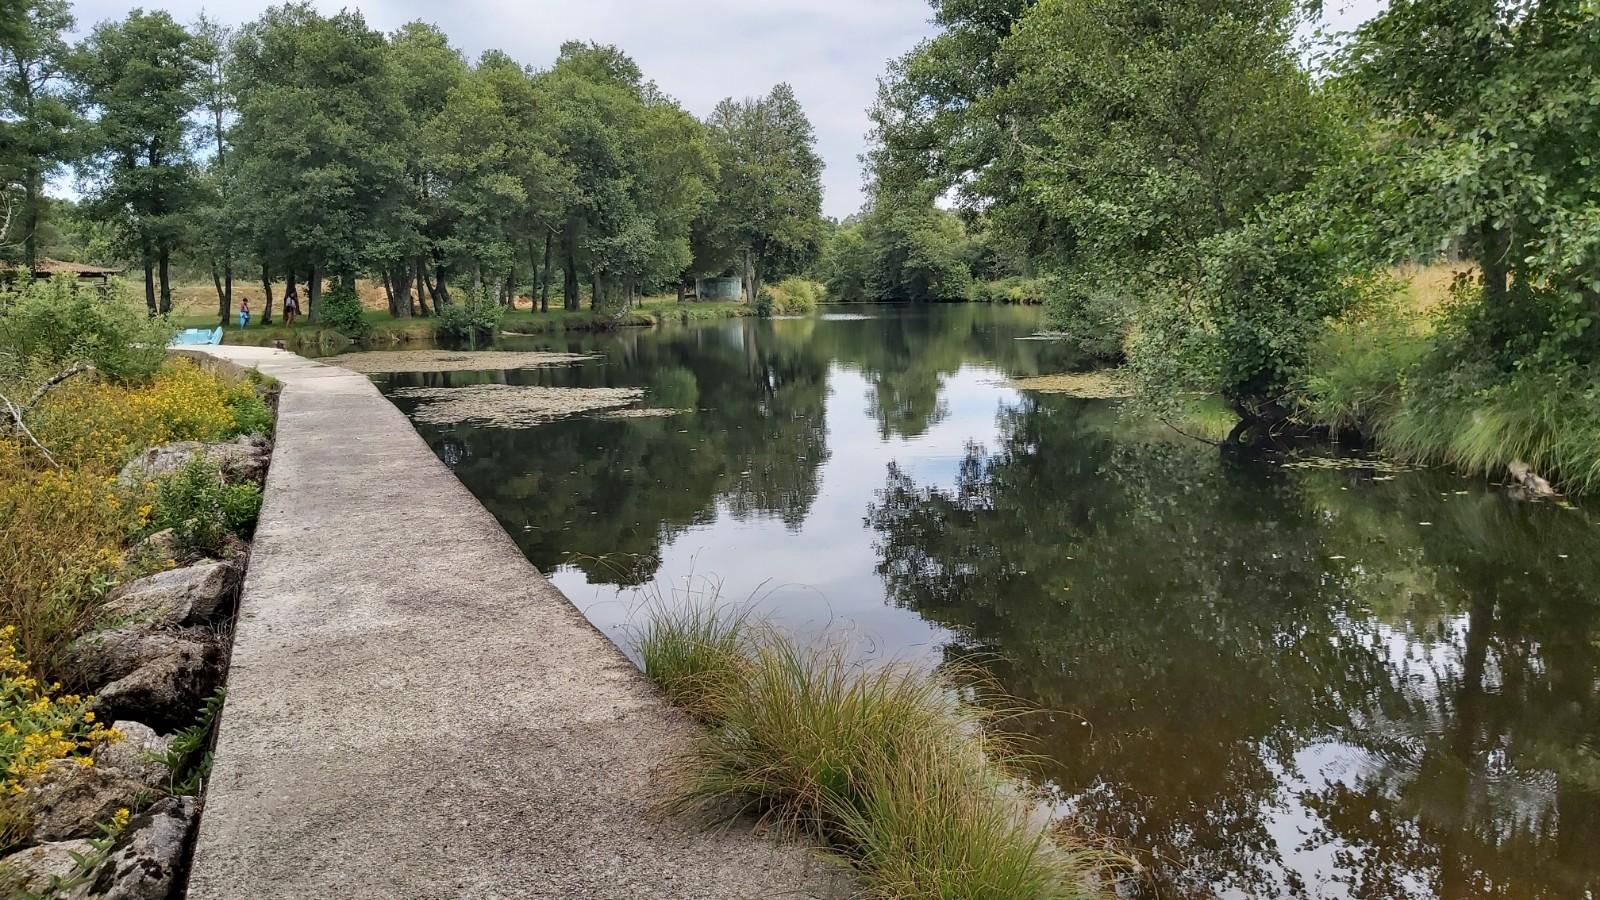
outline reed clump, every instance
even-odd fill
[[[855,868],[869,896],[1062,900],[1103,896],[1108,853],[1072,843],[1051,827],[1024,782],[1014,776],[1017,742],[995,728],[995,714],[965,702],[947,679],[909,666],[859,666],[839,647],[806,649],[734,612],[700,610],[661,615],[641,632],[639,652],[647,674],[677,703],[709,727],[700,741],[674,764],[677,786],[668,804],[677,811],[706,810],[731,819],[748,814],[816,839]]]

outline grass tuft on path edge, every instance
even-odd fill
[[[640,632],[638,650],[647,675],[660,684],[670,700],[707,725],[705,735],[671,767],[676,786],[667,806],[675,811],[702,810],[731,819],[748,814],[820,841],[854,868],[872,898],[1013,898],[1017,900],[1075,900],[1105,896],[1105,873],[1128,862],[1110,853],[1075,844],[1043,821],[1025,783],[1014,777],[1017,741],[994,728],[994,714],[961,701],[958,692],[942,678],[907,666],[862,667],[848,659],[842,648],[805,649],[730,608],[689,607],[656,615]]]

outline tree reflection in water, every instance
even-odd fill
[[[1028,717],[1022,726],[1038,740],[1039,771],[1087,828],[1136,849],[1153,867],[1149,896],[1570,898],[1600,888],[1600,605],[1592,530],[1579,512],[1516,504],[1495,493],[1455,494],[1462,480],[1440,473],[1415,473],[1348,491],[1371,473],[1282,470],[1224,459],[1206,447],[1155,439],[1121,422],[1107,403],[1031,397],[1002,413],[998,451],[970,446],[954,488],[924,487],[894,466],[867,519],[879,537],[880,571],[892,602],[946,625],[960,636],[949,655],[982,654],[1007,692],[1056,713]]]

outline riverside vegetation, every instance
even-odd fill
[[[871,897],[1007,898],[1034,900],[1104,897],[1098,879],[1110,856],[1075,845],[1038,818],[1024,782],[1014,779],[1015,739],[997,729],[995,707],[962,703],[953,687],[932,674],[893,665],[863,670],[843,648],[805,649],[733,609],[693,604],[659,612],[643,629],[637,646],[644,670],[673,701],[708,726],[699,744],[677,763],[680,784],[671,804],[681,809],[713,809],[735,816],[750,813],[821,841],[855,867]]]
[[[10,897],[164,896],[175,887],[208,766],[209,725],[216,714],[233,602],[257,512],[272,414],[260,381],[219,376],[165,353],[172,328],[117,296],[79,287],[68,277],[0,295],[0,547],[0,757],[0,884]]]

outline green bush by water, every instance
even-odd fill
[[[229,535],[247,538],[253,533],[261,503],[261,488],[249,483],[225,484],[217,466],[203,459],[194,459],[174,474],[158,481],[151,521],[152,530],[172,529],[182,548],[201,555],[214,555],[221,551]]]
[[[813,312],[826,296],[826,287],[821,283],[798,277],[791,276],[775,284],[762,285],[756,305],[757,314],[764,317],[776,315],[801,315]]]
[[[446,338],[476,343],[492,341],[499,331],[506,309],[496,302],[485,292],[468,291],[454,301],[443,305],[439,311],[436,320],[437,334]]]
[[[353,281],[342,280],[335,285],[333,290],[320,298],[320,308],[318,312],[321,324],[352,340],[360,340],[370,331],[372,326],[363,313],[363,309]]]
[[[849,660],[840,648],[809,651],[727,612],[690,611],[657,618],[643,633],[639,647],[646,671],[677,702],[710,726],[696,746],[677,762],[681,781],[672,806],[757,815],[816,837],[856,868],[871,897],[1074,898],[1098,896],[1097,875],[1106,855],[1068,845],[1030,820],[1032,809],[1023,785],[1008,774],[1014,756],[1008,739],[994,730],[990,716],[966,703],[941,679],[918,670],[893,665],[866,669]]]

